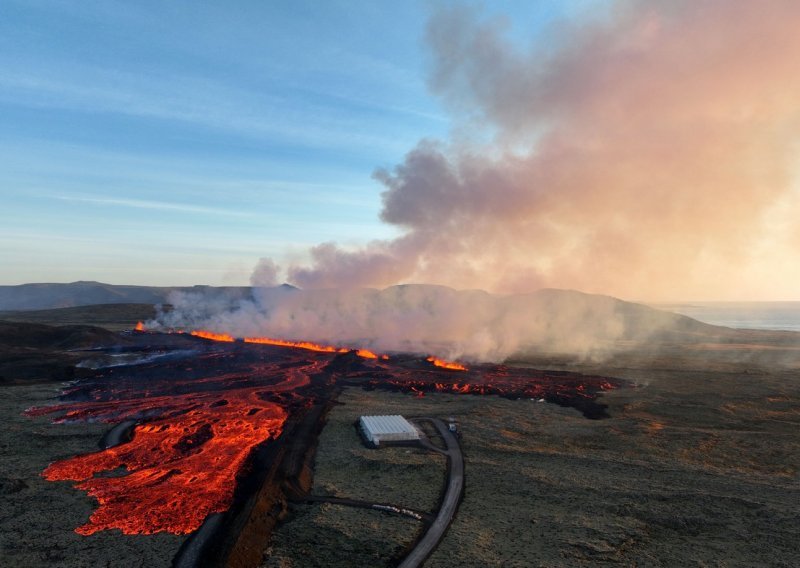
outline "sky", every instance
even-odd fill
[[[97,280],[112,283],[163,285],[276,283],[285,280],[304,287],[380,287],[407,282],[425,282],[504,293],[528,292],[543,287],[571,288],[644,300],[800,300],[800,193],[796,182],[800,44],[789,24],[800,12],[793,1],[710,0],[662,2],[611,0],[468,3],[426,1],[234,2],[79,2],[5,0],[0,13],[0,284]]]
[[[26,0],[3,2],[0,12],[0,188],[4,203],[0,217],[0,262],[3,282],[94,280],[138,284],[245,284],[257,259],[264,255],[302,254],[311,244],[332,239],[350,244],[392,233],[376,217],[381,202],[370,172],[378,165],[396,160],[423,133],[441,133],[447,124],[435,100],[426,93],[419,35],[424,15],[421,6],[348,2],[79,2],[44,2]]]

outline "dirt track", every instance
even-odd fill
[[[464,458],[457,438],[447,427],[442,420],[435,418],[422,418],[415,421],[425,420],[432,423],[446,444],[447,466],[447,480],[446,489],[437,515],[422,538],[413,549],[399,565],[400,568],[416,568],[422,565],[439,544],[454,518],[464,490]]]

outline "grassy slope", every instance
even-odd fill
[[[156,313],[154,304],[128,303],[120,304],[105,304],[41,310],[21,310],[0,312],[0,320],[53,325],[92,325],[115,331],[130,329],[135,326],[138,321],[143,321],[154,318]]]

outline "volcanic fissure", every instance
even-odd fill
[[[151,534],[164,531],[176,534],[190,534],[198,530],[207,518],[237,508],[246,511],[222,536],[226,556],[241,556],[243,566],[266,537],[262,526],[254,544],[246,529],[254,510],[275,509],[269,532],[282,511],[287,496],[300,497],[310,489],[309,449],[314,446],[327,410],[343,385],[406,392],[422,396],[431,392],[482,395],[544,400],[577,409],[589,418],[603,418],[606,408],[596,400],[602,392],[625,385],[620,379],[488,364],[466,365],[413,354],[378,355],[369,351],[263,338],[240,339],[201,331],[181,335],[181,342],[192,344],[194,354],[136,365],[96,369],[91,376],[65,388],[57,405],[28,409],[30,416],[55,415],[55,422],[94,421],[114,423],[136,421],[130,440],[95,452],[61,459],[51,464],[41,475],[50,481],[68,480],[97,500],[97,507],[87,522],[74,530],[82,536],[116,528],[127,534]],[[132,335],[142,345],[155,345],[171,338],[169,334],[144,331],[141,327]]]

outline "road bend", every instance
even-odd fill
[[[414,548],[399,565],[399,568],[416,568],[422,565],[440,542],[453,519],[464,490],[464,464],[463,455],[457,438],[442,420],[434,418],[422,418],[416,420],[427,420],[434,425],[444,441],[446,446],[448,483],[441,506],[436,516],[423,537]]]

